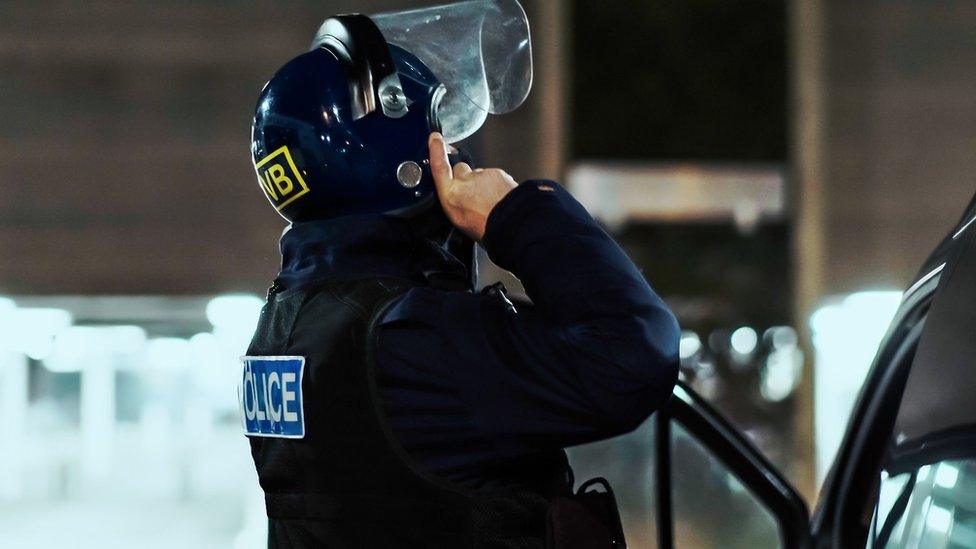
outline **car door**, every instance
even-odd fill
[[[976,197],[962,218],[931,256],[907,292],[878,353],[858,401],[831,472],[826,480],[812,527],[816,547],[917,547],[934,548],[976,547],[976,396],[976,267]]]
[[[809,526],[807,509],[802,499],[783,477],[744,436],[690,388],[679,382],[669,403],[631,435],[572,449],[568,452],[578,479],[606,476],[615,490],[629,547],[633,549],[658,548],[804,548],[809,543]]]
[[[876,481],[871,522],[866,546],[882,548],[923,547],[937,549],[976,547],[976,336],[976,238],[971,234],[962,247],[961,256],[945,277],[934,301],[900,400],[895,420]]]

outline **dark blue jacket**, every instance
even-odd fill
[[[493,484],[495,472],[507,461],[534,453],[610,437],[635,428],[667,400],[677,379],[679,329],[672,314],[621,249],[565,190],[550,181],[525,182],[503,199],[490,214],[482,244],[494,262],[517,275],[534,304],[514,306],[498,292],[474,293],[419,287],[409,290],[381,320],[376,358],[381,396],[389,425],[407,452],[432,472],[473,488]],[[283,289],[318,281],[390,276],[421,279],[433,272],[464,274],[464,267],[445,252],[415,234],[404,220],[386,216],[361,216],[297,224],[282,237],[283,267],[276,284]]]

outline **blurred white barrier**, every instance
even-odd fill
[[[5,425],[3,437],[4,443],[12,450],[23,446],[25,439],[26,421],[28,401],[28,366],[26,356],[21,353],[0,350],[0,415]],[[22,475],[23,456],[21,452],[6,450],[0,452],[0,501],[16,500],[23,496],[24,486]]]
[[[31,297],[0,300],[0,413],[4,419],[4,445],[0,455],[0,547],[243,547],[263,545],[266,525],[260,491],[237,413],[236,387],[240,371],[239,361],[254,330],[263,301],[255,295],[234,295],[205,300],[199,298]]]

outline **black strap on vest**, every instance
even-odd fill
[[[266,497],[270,547],[545,547],[546,512],[552,494],[540,489],[484,493],[468,491],[423,473],[397,443],[385,421],[376,384],[372,348],[376,338],[372,331],[385,309],[416,283],[392,279],[333,283],[279,294],[271,291],[248,355],[260,356],[293,355],[305,357],[305,371],[302,383],[306,437],[299,439],[249,437],[252,453]],[[543,460],[554,478],[565,473],[565,456],[561,452]]]

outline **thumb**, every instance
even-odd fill
[[[430,134],[429,143],[429,156],[431,169],[434,180],[437,187],[441,187],[449,182],[453,177],[453,172],[448,157],[446,143],[442,135],[436,131]]]

